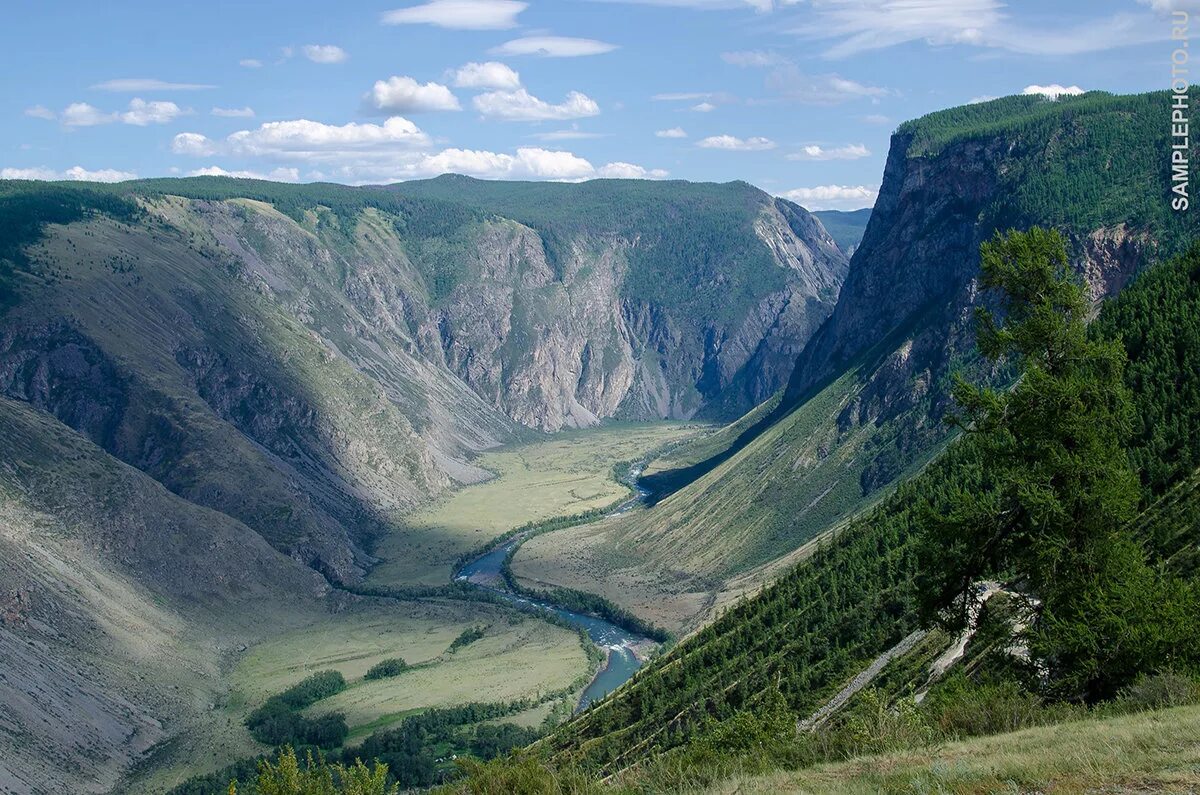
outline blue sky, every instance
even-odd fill
[[[890,133],[899,122],[938,109],[1046,85],[1127,93],[1168,87],[1171,48],[1168,12],[1181,0],[802,0],[644,0],[459,0],[352,2],[52,2],[9,3],[0,37],[6,84],[0,102],[0,177],[117,179],[222,172],[293,181],[386,182],[454,171],[486,178],[575,180],[609,176],[723,181],[742,179],[813,208],[869,206],[880,180]]]

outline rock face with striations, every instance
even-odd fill
[[[463,232],[464,276],[433,309],[447,365],[482,397],[522,424],[551,432],[565,426],[587,426],[609,417],[640,419],[734,418],[785,385],[796,353],[831,310],[846,269],[846,259],[819,222],[801,208],[744,184],[632,183],[601,181],[580,185],[487,183],[458,176],[393,186],[398,193],[452,202],[484,215]]]
[[[831,377],[859,365],[859,390],[838,420],[844,434],[867,424],[886,430],[887,441],[868,451],[862,483],[867,492],[891,480],[946,433],[940,419],[949,406],[949,373],[960,368],[986,376],[974,358],[973,308],[981,299],[977,282],[980,244],[1000,230],[1038,225],[1058,228],[1067,239],[1071,260],[1097,302],[1119,290],[1138,269],[1178,247],[1189,223],[1185,215],[1172,215],[1149,187],[1162,171],[1157,152],[1165,133],[1156,124],[1159,95],[1119,97],[1096,93],[1061,101],[1016,97],[936,113],[902,126],[893,137],[879,196],[831,317],[806,345],[789,382],[785,403],[800,404]]]

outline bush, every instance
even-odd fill
[[[373,680],[385,678],[395,677],[409,669],[408,663],[401,658],[390,658],[381,661],[370,668],[364,675],[364,680]]]
[[[1167,672],[1142,677],[1120,692],[1113,703],[1113,708],[1122,712],[1134,712],[1190,705],[1200,703],[1200,684],[1195,679],[1172,672]]]
[[[485,628],[481,627],[472,627],[462,632],[451,644],[448,651],[452,653],[459,649],[477,641],[483,638],[485,634]]]

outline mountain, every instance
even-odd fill
[[[983,368],[974,352],[973,309],[977,304],[978,248],[999,229],[1054,226],[1068,238],[1073,266],[1085,277],[1096,302],[1119,291],[1135,273],[1179,250],[1198,227],[1192,215],[1172,212],[1150,185],[1170,186],[1167,134],[1160,120],[1165,93],[1117,96],[1095,92],[1076,98],[1012,97],[944,111],[902,125],[893,136],[879,197],[831,317],[807,343],[776,406],[761,408],[714,448],[713,439],[646,474],[641,484],[657,493],[656,509],[609,520],[595,528],[536,538],[516,555],[513,571],[529,580],[599,591],[634,610],[661,611],[663,582],[680,596],[660,620],[678,630],[695,627],[727,601],[768,581],[783,565],[809,554],[812,540],[883,497],[898,478],[921,468],[947,441],[950,430],[944,423],[954,371],[1002,383],[1007,375]]]
[[[610,774],[639,766],[653,770],[655,758],[685,782],[735,769],[738,753],[745,753],[753,770],[807,766],[829,758],[826,742],[837,757],[928,745],[904,698],[932,691],[934,661],[956,646],[954,636],[935,628],[923,633],[917,615],[918,539],[931,514],[952,511],[966,492],[979,488],[988,467],[967,438],[951,444],[947,451],[868,511],[833,532],[807,560],[790,568],[759,594],[739,602],[642,671],[626,687],[559,729],[540,745],[552,767]],[[1160,570],[1190,579],[1194,590],[1200,535],[1200,474],[1195,469],[1195,440],[1200,421],[1200,392],[1196,391],[1195,329],[1200,316],[1200,247],[1185,256],[1154,266],[1102,310],[1091,331],[1094,337],[1121,340],[1130,355],[1124,379],[1134,400],[1133,435],[1127,447],[1132,462],[1156,462],[1154,468],[1141,467],[1143,510],[1130,527]],[[975,638],[966,635],[957,649],[964,663],[947,686],[950,708],[964,711],[933,718],[950,725],[971,714],[967,735],[996,733],[1026,726],[1092,716],[1010,691],[1012,670],[1013,631],[982,627]],[[811,716],[847,685],[874,686],[842,729],[815,736],[816,753],[808,758],[802,741],[789,757],[763,758],[748,741],[780,704],[771,700],[776,692],[790,715]],[[1135,710],[1194,702],[1200,691],[1184,683],[1177,703],[1127,694],[1124,708]],[[872,723],[871,715],[899,715],[896,725]],[[1094,714],[1119,714],[1122,703],[1111,703]],[[794,731],[788,731],[781,747],[797,741]],[[1173,418],[1166,428],[1156,425],[1164,416]]]
[[[241,647],[354,601],[346,593],[375,562],[375,543],[408,513],[463,484],[489,477],[472,460],[486,448],[604,419],[735,415],[785,384],[795,354],[832,308],[847,262],[818,222],[801,208],[741,185],[625,182],[503,186],[503,203],[487,184],[450,177],[396,189],[302,186],[220,178],[139,181],[110,185],[0,181],[0,479],[4,588],[0,593],[0,670],[11,673],[1,696],[0,757],[21,761],[19,775],[0,765],[0,789],[15,775],[44,776],[54,748],[78,748],[78,765],[55,773],[56,788],[104,792],[152,745],[183,734],[221,698],[221,678]]]
[[[850,211],[829,210],[821,211],[813,211],[813,215],[818,219],[834,239],[838,247],[850,257],[860,244],[872,212],[871,207]]]

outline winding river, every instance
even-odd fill
[[[517,535],[466,564],[455,574],[455,579],[495,593],[511,603],[526,607],[531,606],[554,614],[586,632],[593,642],[607,652],[607,662],[583,692],[577,709],[581,709],[607,695],[633,676],[642,663],[634,651],[635,647],[647,648],[654,645],[654,641],[598,617],[571,611],[547,601],[529,598],[508,590],[504,585],[501,569],[508,554],[525,540],[525,535]],[[620,515],[631,510],[644,500],[648,493],[634,485],[635,495],[612,510],[607,516]],[[636,465],[630,469],[628,483],[636,484],[642,465]]]

